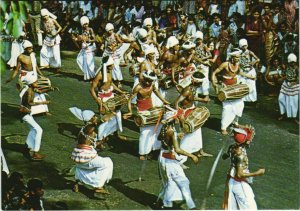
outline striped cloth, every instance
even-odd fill
[[[87,145],[77,145],[76,149],[75,147],[72,153],[71,158],[74,162],[79,163],[85,163],[89,162],[94,159],[97,155],[97,151],[91,146]]]
[[[280,92],[285,95],[292,96],[298,95],[300,92],[300,84],[293,84],[293,86],[290,82],[284,81],[281,87],[281,88]]]

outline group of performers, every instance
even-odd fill
[[[168,36],[165,45],[159,45],[156,40],[156,34],[152,27],[151,19],[145,19],[142,27],[134,30],[135,39],[115,33],[113,23],[108,23],[105,28],[106,32],[101,66],[97,70],[94,57],[95,45],[95,36],[93,31],[89,26],[89,17],[83,16],[80,20],[82,27],[82,34],[73,37],[74,42],[81,48],[76,61],[84,74],[84,79],[90,82],[90,94],[97,104],[101,120],[99,125],[95,112],[87,110],[83,111],[75,107],[69,109],[78,118],[85,122],[78,136],[78,144],[72,153],[71,159],[76,163],[75,179],[93,187],[97,193],[108,193],[103,186],[112,178],[113,170],[113,161],[109,158],[103,158],[97,154],[97,149],[103,149],[111,134],[117,134],[119,139],[126,140],[122,134],[122,119],[127,120],[133,118],[140,131],[139,144],[139,160],[144,161],[150,158],[151,151],[160,150],[159,161],[160,175],[163,181],[162,193],[158,196],[162,198],[164,207],[172,207],[172,202],[176,200],[185,200],[189,209],[196,209],[189,186],[189,181],[184,172],[188,167],[184,164],[190,157],[196,164],[201,157],[211,157],[211,154],[204,152],[203,147],[202,126],[209,117],[209,111],[204,105],[209,102],[210,75],[212,84],[223,106],[221,122],[221,133],[226,136],[230,133],[229,128],[233,127],[233,133],[236,144],[230,147],[228,154],[232,162],[227,180],[224,208],[233,209],[256,209],[254,197],[248,178],[264,174],[264,168],[253,173],[249,173],[246,149],[253,137],[253,128],[240,125],[237,119],[242,116],[245,101],[256,101],[257,97],[255,84],[256,76],[255,64],[259,63],[259,58],[251,51],[247,49],[248,44],[246,39],[240,39],[238,48],[233,50],[228,54],[229,59],[211,73],[209,60],[212,56],[203,41],[203,35],[202,31],[197,31],[194,37],[189,37],[181,43],[175,36]],[[13,81],[20,69],[19,83],[21,103],[20,111],[22,120],[31,127],[26,142],[32,160],[42,160],[45,156],[38,153],[40,148],[43,130],[32,117],[35,113],[48,112],[47,104],[51,101],[45,99],[44,92],[55,90],[49,83],[46,91],[38,83],[46,80],[38,67],[31,43],[26,40],[21,42],[24,50],[18,57],[15,68],[7,82]],[[52,67],[59,69],[61,65],[59,45],[60,41],[59,33],[61,29],[54,16],[46,9],[42,9],[44,41],[41,51],[40,64],[42,68]],[[299,89],[297,59],[296,55],[290,53],[286,73],[279,97],[280,112],[297,120]],[[123,77],[121,67],[127,65],[133,78],[132,93],[122,90]],[[172,86],[179,93],[173,105],[167,100]],[[122,105],[127,105],[128,111],[122,115],[121,109]],[[43,106],[38,112],[34,113],[34,106]],[[78,191],[78,183],[76,183],[73,190]]]

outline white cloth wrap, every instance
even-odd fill
[[[230,178],[229,182],[229,186],[228,205],[228,210],[257,210],[257,206],[254,198],[255,196],[250,185],[246,182],[242,181],[242,182],[237,181],[232,178]]]
[[[87,48],[82,48],[79,53],[76,60],[79,67],[84,74],[84,80],[88,80],[94,78],[96,74],[95,71],[95,64],[94,51],[96,50],[96,46],[97,45],[93,44],[86,47]]]
[[[75,177],[75,179],[80,181],[95,188],[101,188],[105,185],[104,184],[110,182],[108,181],[112,178],[113,172],[113,164],[112,160],[108,157],[102,157],[98,156],[94,158],[94,159],[87,163],[80,164],[76,164]]]
[[[116,116],[114,116],[109,120],[108,121],[103,123],[99,125],[98,130],[98,139],[101,140],[112,134],[118,130],[121,132],[123,131],[122,124],[121,113],[119,110],[116,112]]]
[[[184,134],[184,136],[183,138],[180,142],[180,148],[185,151],[189,153],[193,153],[199,151],[202,147],[203,149],[202,133],[202,129],[200,128],[198,129],[192,133],[190,133]],[[187,161],[188,157],[184,155],[178,155],[177,159],[180,160],[180,163],[183,163]]]
[[[292,117],[296,119],[297,115],[299,107],[299,101],[300,85],[298,84],[291,86],[285,81],[284,81],[281,87],[280,93],[278,98],[280,111],[281,115],[286,114],[288,118]]]
[[[221,104],[223,104],[222,116],[221,125],[221,129],[224,130],[233,122],[236,117],[236,116],[241,117],[243,112],[244,107],[244,103],[243,99],[239,99],[235,100],[225,101]]]
[[[142,155],[146,155],[150,153],[152,149],[153,150],[156,150],[161,148],[161,142],[157,139],[159,134],[162,127],[162,126],[160,123],[157,128],[157,130],[155,134],[154,131],[155,125],[140,127],[139,147],[139,154]]]
[[[245,102],[253,102],[257,101],[257,94],[256,85],[256,81],[242,76],[238,75],[238,82],[241,82],[243,84],[247,84],[249,87],[249,94],[247,95],[243,98]],[[254,68],[253,68],[248,72],[243,71],[246,73],[246,74],[252,77],[256,77],[256,72]]]

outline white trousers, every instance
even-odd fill
[[[98,156],[94,158],[94,159],[87,163],[81,164],[76,164],[75,179],[79,180],[82,182],[95,188],[102,188],[106,182],[107,183],[112,178],[113,172],[113,164],[112,160],[108,157],[102,157]]]
[[[222,117],[221,124],[221,128],[222,130],[226,130],[229,125],[233,122],[236,117],[241,117],[244,107],[244,103],[243,99],[238,99],[236,100],[224,101],[223,104]]]
[[[60,45],[58,44],[55,45],[50,47],[45,45],[43,45],[40,53],[40,66],[42,67],[51,66],[49,67],[60,68],[61,66],[60,48]]]
[[[35,152],[38,152],[40,149],[42,135],[43,131],[39,124],[36,122],[32,116],[33,115],[27,114],[21,119],[29,125],[30,130],[26,140],[26,144],[28,145],[28,149],[29,148]]]
[[[257,210],[257,206],[254,197],[255,197],[251,187],[247,182],[239,182],[235,180],[232,178],[230,178],[229,182],[229,186],[228,205],[228,210]]]

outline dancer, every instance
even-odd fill
[[[89,21],[88,17],[85,16],[81,17],[80,21],[82,28],[82,34],[73,40],[78,41],[81,43],[81,49],[77,57],[77,63],[80,68],[84,74],[84,80],[89,80],[94,78],[96,74],[95,71],[95,62],[94,53],[96,50],[95,40],[95,36],[92,28],[89,27]]]
[[[33,46],[31,42],[26,40],[23,43],[24,53],[23,53],[19,55],[17,60],[17,64],[9,79],[6,80],[6,83],[8,83],[14,79],[17,75],[20,69],[21,69],[17,86],[20,89],[24,86],[23,81],[27,74],[33,74],[36,78],[37,79],[39,74],[39,76],[43,76],[43,75],[37,65],[35,54],[33,51]],[[31,114],[33,115],[37,114],[44,113],[47,115],[51,115],[49,112],[48,106],[45,104],[40,103],[46,101],[46,98],[44,94],[35,92],[34,95],[34,99],[35,105],[31,106]]]
[[[198,157],[192,154],[187,152],[179,147],[178,139],[177,138],[177,134],[174,127],[175,119],[173,118],[174,114],[170,113],[170,117],[169,114],[165,115],[164,124],[162,129],[158,138],[162,143],[162,148],[160,153],[159,162],[159,171],[162,182],[163,188],[158,197],[163,199],[163,208],[172,208],[174,202],[172,201],[185,200],[186,204],[189,209],[196,209],[196,206],[192,198],[190,189],[189,184],[190,183],[183,170],[181,166],[179,161],[176,159],[177,155],[183,155],[188,157],[192,159],[195,164],[198,163]]]
[[[40,63],[41,69],[50,68],[55,68],[57,72],[59,72],[61,67],[60,46],[61,37],[60,37],[59,33],[62,29],[62,28],[56,20],[57,17],[51,13],[46,9],[42,9],[41,11],[42,21],[42,32],[44,33],[45,37],[43,43],[43,45],[41,50]]]
[[[277,120],[282,120],[285,116],[285,115],[289,118],[294,118],[295,123],[299,125],[299,121],[297,117],[299,106],[299,100],[300,86],[298,77],[299,72],[296,54],[290,53],[287,59],[288,61],[287,69],[285,73],[285,79],[281,87],[280,93],[278,98],[280,110],[280,116]]]
[[[133,113],[132,114],[131,100],[137,95],[137,108],[139,113],[148,112],[153,108],[154,108],[152,98],[152,92],[154,92],[161,101],[165,104],[169,104],[169,102],[164,99],[159,92],[155,86],[154,82],[157,78],[153,72],[149,71],[145,71],[143,74],[143,80],[137,85],[136,85],[130,98],[128,102],[128,110],[129,112],[123,115],[124,119],[127,119],[131,117]],[[140,160],[146,160],[147,155],[151,152],[151,149],[155,150],[160,148],[160,143],[157,139],[161,126],[160,123],[155,132],[155,125],[146,126],[140,127],[139,150]]]
[[[246,39],[243,39],[239,40],[239,47],[242,51],[240,57],[240,69],[244,74],[244,76],[239,76],[239,81],[249,86],[250,90],[249,94],[244,97],[244,101],[249,102],[253,102],[257,101],[256,81],[256,71],[254,67],[254,66],[260,62],[260,60],[252,51],[248,50],[248,43]],[[254,61],[252,60],[255,59]]]
[[[92,124],[88,124],[82,128],[78,136],[78,144],[74,149],[72,153],[71,158],[76,164],[75,176],[76,182],[73,188],[74,192],[78,192],[79,188],[78,181],[82,182],[93,187],[96,193],[110,194],[105,188],[104,190],[104,185],[109,182],[112,177],[113,173],[113,164],[112,160],[108,157],[102,157],[96,154],[97,152],[92,145],[97,138],[97,134],[95,130],[97,126],[91,123]]]
[[[259,176],[265,174],[265,170],[266,169],[262,168],[254,172],[250,172],[249,169],[248,158],[246,150],[249,146],[254,136],[254,128],[250,126],[246,126],[238,125],[240,126],[233,129],[235,144],[230,146],[227,153],[223,155],[223,159],[230,158],[231,164],[226,181],[225,188],[223,207],[224,209],[233,210],[257,210],[257,206],[254,198],[254,194],[252,189],[250,185],[253,183],[253,177]]]
[[[29,152],[31,159],[34,160],[39,161],[41,160],[46,156],[39,154],[43,130],[40,126],[34,119],[31,113],[31,106],[42,104],[49,104],[50,102],[51,101],[34,102],[34,90],[37,86],[37,76],[35,72],[34,71],[30,71],[24,76],[22,81],[26,86],[22,89],[20,93],[21,101],[21,106],[19,110],[20,112],[21,120],[29,125],[30,129],[30,131],[27,137],[26,142]]]
[[[121,90],[113,83],[112,78],[112,73],[114,66],[114,60],[111,58],[113,57],[105,56],[102,61],[103,65],[93,80],[90,89],[90,93],[98,105],[99,112],[102,116],[103,123],[98,127],[99,140],[103,140],[107,138],[107,136],[117,131],[118,131],[118,138],[125,139],[119,133],[123,131],[122,124],[121,110],[116,111],[115,108],[110,108],[105,104],[109,99],[114,98],[115,94],[113,92],[114,90],[120,94],[124,96],[125,100],[127,99],[126,92]],[[96,91],[97,88],[97,93]]]
[[[208,100],[194,96],[194,89],[202,82],[203,78],[202,79],[203,74],[199,73],[194,73],[190,82],[179,84],[182,88],[180,95],[175,102],[175,107],[178,111],[179,119],[182,127],[185,120],[190,113],[196,108],[194,104],[195,101],[203,102],[207,103]],[[212,155],[207,153],[203,151],[202,135],[202,131],[201,127],[191,133],[186,134],[182,133],[179,135],[183,137],[180,143],[180,148],[190,153],[195,153],[199,157],[205,156],[206,157],[212,157]],[[187,161],[187,156],[179,156],[181,164]],[[182,165],[184,168],[188,168],[186,166]]]
[[[212,74],[212,83],[217,93],[219,92],[219,88],[217,86],[218,80],[216,76],[216,75],[221,74],[222,74],[221,82],[221,86],[228,86],[232,85],[237,84],[237,75],[239,74],[243,76],[245,76],[246,75],[241,72],[240,73],[239,58],[241,53],[239,49],[235,51],[230,53],[230,60],[221,64]],[[221,125],[221,132],[224,136],[228,134],[227,129],[229,125],[233,123],[237,124],[238,118],[242,116],[243,111],[244,107],[244,102],[242,98],[241,99],[229,100],[227,100],[222,103],[223,105]]]

